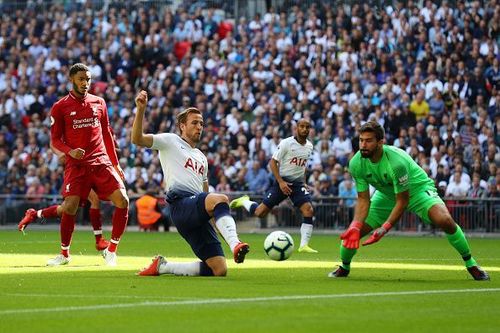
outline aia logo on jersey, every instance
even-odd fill
[[[192,170],[196,173],[203,175],[204,171],[204,165],[200,163],[199,164],[196,160],[194,161],[190,158],[188,158],[184,166],[186,169],[190,169]]]
[[[307,162],[307,159],[297,158],[299,157],[294,157],[290,162],[290,164],[293,164],[299,167],[305,167]]]

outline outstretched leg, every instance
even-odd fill
[[[237,234],[236,228],[236,224],[230,213],[229,204],[229,200],[227,196],[223,194],[210,193],[206,196],[205,203],[205,208],[208,214],[214,217],[216,226],[219,231],[233,252],[235,263],[242,263],[244,260],[246,255],[249,251],[249,245],[240,241]]]
[[[180,276],[225,276],[227,272],[227,268],[225,264],[225,259],[222,257],[216,257],[210,258],[205,262],[201,261],[189,262],[169,262],[162,256],[156,256],[150,265],[139,272],[138,275],[143,276],[157,276],[165,274],[170,274]],[[214,271],[209,265],[208,263],[217,260],[224,260],[223,266],[219,263],[214,266],[223,268]]]
[[[486,271],[481,269],[474,258],[472,257],[470,247],[464,233],[458,224],[454,221],[445,205],[443,204],[436,204],[430,208],[428,214],[429,218],[433,224],[441,228],[445,233],[449,243],[452,245],[461,256],[468,271],[475,280],[489,280],[489,276]]]

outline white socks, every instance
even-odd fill
[[[256,204],[256,202],[250,200],[246,200],[242,203],[244,207],[248,212],[250,212],[251,206],[254,204]]]
[[[232,252],[234,249],[240,242],[236,230],[236,225],[234,220],[230,215],[226,215],[219,218],[215,223],[219,231],[231,249]]]
[[[313,226],[312,224],[302,223],[300,228],[301,236],[300,247],[307,245],[308,245],[310,239],[312,234]]]
[[[160,265],[158,270],[160,274],[171,274],[183,276],[200,276],[200,261],[196,262],[165,262]]]

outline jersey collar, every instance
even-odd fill
[[[88,93],[87,93],[82,97],[84,98],[80,98],[75,95],[72,89],[69,93],[70,97],[71,97],[76,100],[79,101],[83,101],[88,97]]]
[[[294,140],[299,144],[303,146],[307,144],[307,138],[304,144],[300,143],[295,135],[294,137],[293,135]]]

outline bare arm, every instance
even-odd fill
[[[270,167],[270,168],[273,174],[278,183],[282,182],[283,180],[280,175],[279,172],[279,166],[277,161],[273,158],[272,157],[269,163]]]
[[[139,146],[144,147],[151,148],[153,144],[153,134],[143,134],[143,120],[148,100],[146,91],[142,90],[137,96],[135,100],[137,111],[133,122],[132,133],[131,138],[133,143]]]

